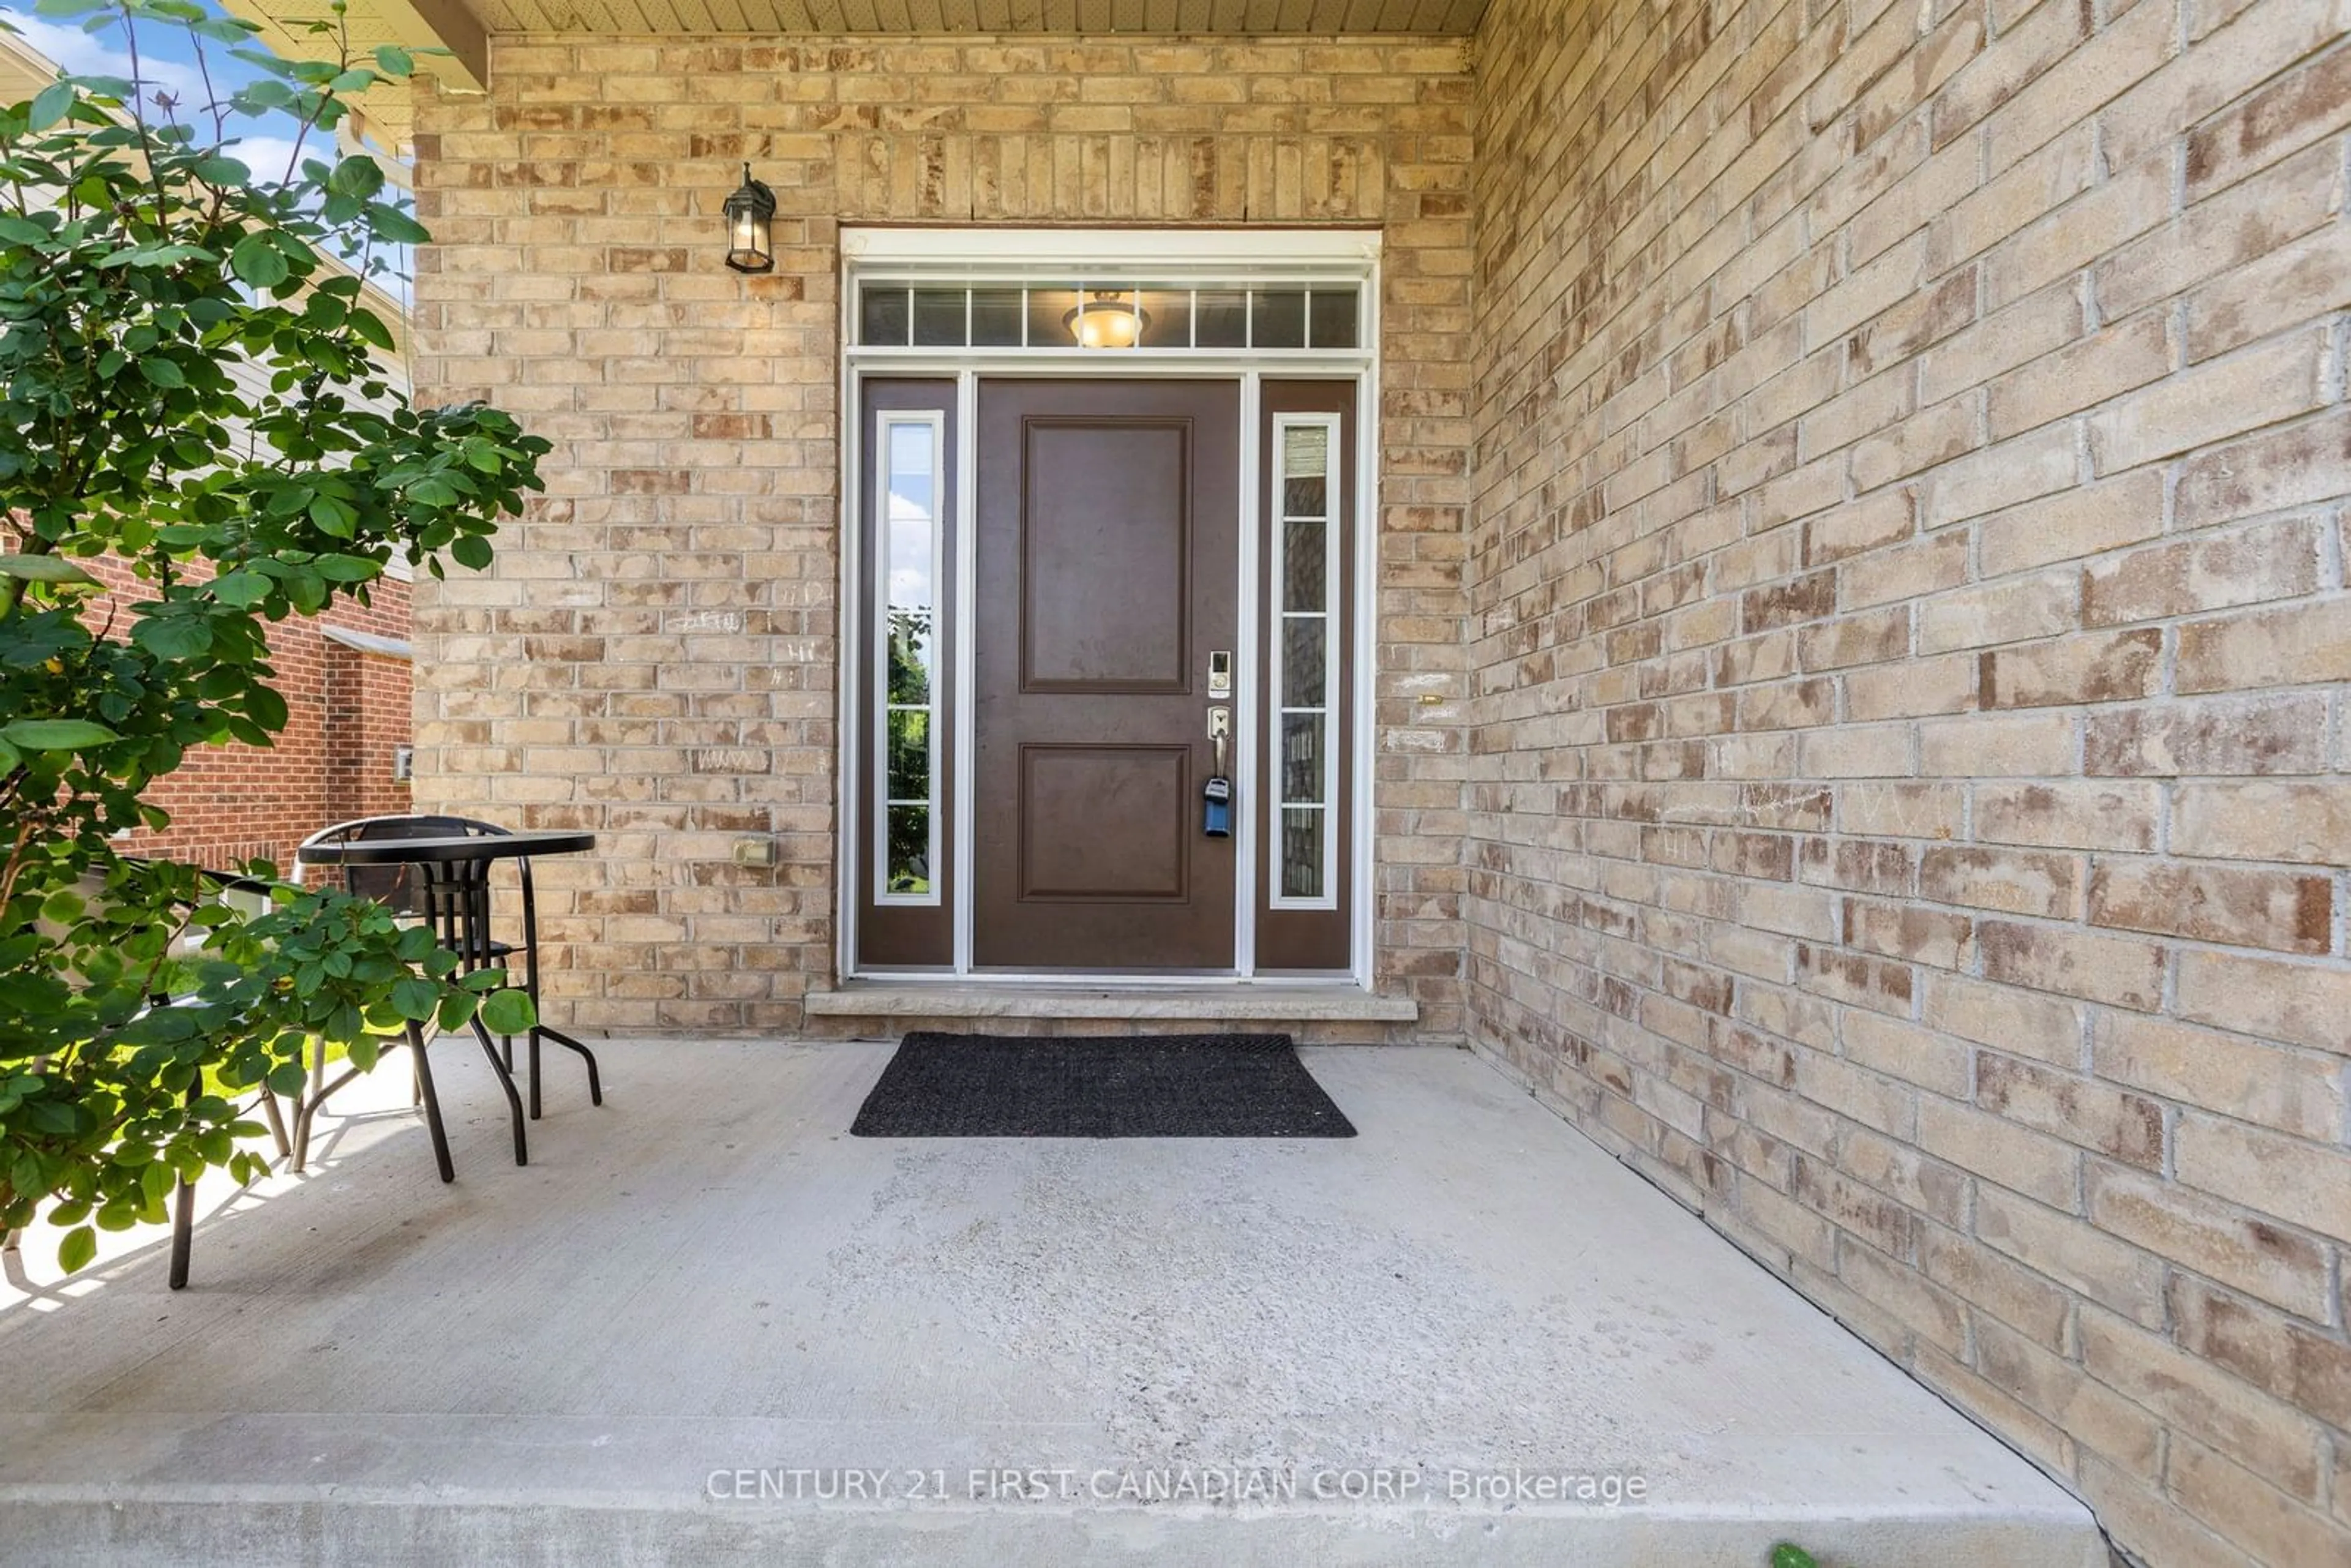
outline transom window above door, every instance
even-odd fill
[[[1358,350],[1365,340],[1362,286],[1353,280],[1211,287],[1160,282],[1083,279],[1065,282],[927,282],[883,278],[860,278],[852,320],[856,346],[862,348],[1154,350],[1322,351]]]

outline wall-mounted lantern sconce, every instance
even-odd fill
[[[1134,294],[1108,290],[1090,290],[1081,304],[1063,317],[1064,323],[1072,332],[1079,345],[1087,349],[1127,349],[1135,347],[1150,319]]]
[[[774,270],[774,254],[771,236],[771,221],[777,205],[771,188],[751,177],[748,162],[745,163],[743,184],[726,199],[722,209],[729,230],[729,247],[726,259],[728,267],[743,273],[765,273]]]

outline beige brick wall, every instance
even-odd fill
[[[2351,835],[2351,599],[2343,592],[2351,425],[2344,392],[2351,237],[2344,211],[2351,71],[2345,0],[1497,1],[1479,37],[1469,988],[1473,1035],[1583,1127],[1887,1352],[2082,1490],[2125,1548],[2158,1565],[2351,1562],[2351,1361],[2341,1285],[2351,1214],[2346,1116]]]
[[[502,535],[493,571],[417,587],[419,805],[601,833],[598,855],[540,869],[555,1012],[586,1027],[791,1030],[832,971],[838,448],[838,228],[844,221],[1378,224],[1385,231],[1376,939],[1382,988],[1418,995],[1430,1030],[1458,1035],[1466,543],[1470,83],[1458,41],[1277,43],[636,39],[499,38],[490,96],[420,106],[419,208],[439,242],[418,258],[415,349],[423,398],[491,397],[554,442],[549,497]],[[748,280],[723,269],[717,208],[748,158],[778,195],[777,272]],[[747,833],[776,834],[783,863],[770,871],[735,864],[732,846]]]

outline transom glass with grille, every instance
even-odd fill
[[[1364,342],[1363,290],[1355,282],[1215,287],[1109,281],[1082,281],[1050,286],[1002,283],[935,283],[860,279],[852,327],[860,349],[1092,349],[1144,352],[1209,350],[1261,352],[1354,350]]]

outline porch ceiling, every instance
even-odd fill
[[[354,51],[363,55],[380,44],[446,48],[448,57],[427,58],[422,66],[449,89],[478,92],[488,81],[490,35],[565,33],[611,36],[724,34],[922,37],[963,35],[1322,36],[1380,34],[1457,37],[1473,33],[1490,0],[350,0],[346,23]],[[314,0],[225,0],[232,12],[257,23],[278,53],[297,57],[327,53],[328,40],[308,30],[319,15]],[[388,87],[371,93],[361,109],[370,140],[386,150],[400,150],[409,135],[413,115],[405,89]]]

